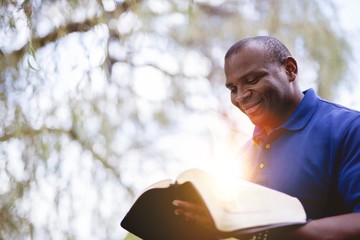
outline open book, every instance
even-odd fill
[[[231,194],[227,194],[223,191],[224,187],[217,183],[213,177],[202,170],[196,169],[190,169],[181,173],[174,182],[170,180],[164,180],[156,183],[147,188],[139,197],[132,206],[122,221],[120,226],[137,236],[143,239],[214,239],[221,237],[235,237],[258,232],[269,229],[283,227],[298,224],[302,224],[306,222],[306,215],[303,207],[298,199],[277,191],[249,182],[241,180],[237,182],[232,190]],[[207,229],[204,227],[185,220],[174,213],[175,207],[171,202],[176,199],[184,200],[205,205],[209,212],[214,222],[214,229]]]

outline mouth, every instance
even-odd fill
[[[253,114],[256,113],[260,107],[260,103],[263,101],[260,101],[254,104],[252,104],[243,108],[244,109],[244,113],[249,116],[251,115],[255,115]]]

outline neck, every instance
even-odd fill
[[[275,119],[271,119],[274,121],[269,120],[269,125],[263,127],[265,131],[266,135],[268,135],[275,129],[279,127],[285,123],[291,116],[294,112],[302,100],[304,96],[304,94],[299,90],[300,91],[296,91],[296,93],[294,96],[292,103],[290,103],[290,107],[285,111],[282,113],[278,113],[277,116],[279,116]]]

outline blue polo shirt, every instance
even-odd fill
[[[260,184],[288,194],[298,198],[302,203],[309,219],[313,219],[353,212],[360,212],[360,112],[352,110],[319,98],[311,88],[304,92],[305,96],[290,118],[281,126],[273,130],[267,137],[261,127],[256,126],[254,132],[252,141],[244,146],[242,158],[247,179]]]

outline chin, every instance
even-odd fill
[[[263,126],[267,125],[267,123],[266,125],[267,121],[259,116],[252,116],[254,117],[249,117],[250,120],[254,125],[259,126]]]

